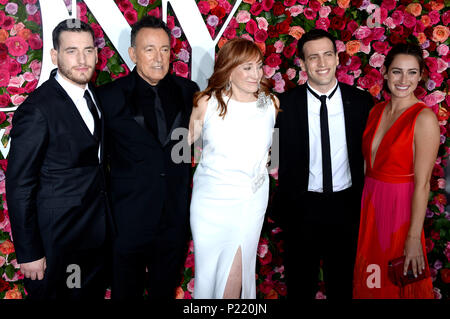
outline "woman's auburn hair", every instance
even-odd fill
[[[209,79],[207,88],[201,92],[197,92],[194,96],[193,106],[197,107],[200,99],[206,95],[209,99],[213,94],[218,101],[218,108],[220,112],[219,116],[224,118],[227,112],[227,107],[228,101],[224,102],[223,95],[229,82],[230,75],[236,67],[244,63],[255,60],[262,61],[264,57],[259,48],[254,42],[243,38],[234,38],[234,39],[227,41],[218,52],[213,73]],[[264,92],[265,94],[270,96],[278,111],[278,107],[275,102],[274,95],[270,93],[270,82],[263,74],[260,84],[259,91],[254,93],[255,97],[258,97],[259,92]],[[231,88],[230,89],[230,98],[232,93]]]

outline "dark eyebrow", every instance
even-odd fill
[[[415,71],[417,71],[420,69],[416,68],[411,68],[406,70],[410,71],[413,70]],[[397,67],[393,67],[392,70],[404,70],[401,68]]]

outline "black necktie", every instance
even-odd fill
[[[333,192],[332,175],[332,171],[330,149],[330,143],[328,121],[328,117],[327,106],[326,102],[327,96],[323,95],[320,96],[307,86],[308,90],[318,99],[321,101],[320,114],[321,143],[322,153],[322,163],[323,185],[323,193],[329,193]],[[331,99],[338,87],[337,85],[328,97],[328,99]]]
[[[165,141],[167,137],[167,127],[165,115],[164,111],[162,107],[161,101],[157,91],[156,87],[151,86],[152,89],[155,94],[155,98],[154,102],[155,112],[157,122],[158,132],[158,138],[162,145]]]
[[[94,121],[94,131],[93,136],[98,140],[100,140],[101,126],[101,124],[99,116],[95,105],[88,90],[86,90],[84,94],[84,98],[86,101],[88,107],[93,117]]]

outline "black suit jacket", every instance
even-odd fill
[[[307,101],[307,87],[305,83],[280,95],[280,106],[283,111],[278,114],[276,126],[279,130],[280,141],[279,178],[279,186],[275,199],[276,209],[282,216],[288,214],[298,214],[293,212],[292,208],[299,210],[302,204],[300,198],[308,191],[309,173],[309,131]],[[362,137],[370,109],[373,105],[373,100],[370,94],[346,84],[339,83],[343,102],[348,157],[352,182],[352,187],[361,194],[364,180],[364,162],[362,154]],[[358,198],[356,204],[359,205]],[[286,222],[285,218],[280,218]]]
[[[53,76],[31,94],[14,114],[12,131],[10,135],[12,139],[6,178],[6,193],[14,241],[18,262],[23,263],[72,251],[99,247],[103,244],[112,219],[108,211],[103,166],[99,162],[97,141],[90,132],[72,100]]]
[[[198,86],[190,80],[172,75],[167,75],[159,92],[162,103],[176,103],[179,109],[166,140],[162,145],[144,119],[145,111],[139,106],[143,103],[136,103],[138,75],[136,69],[127,76],[101,87],[97,93],[104,107],[107,132],[110,142],[108,152],[110,159],[110,182],[113,213],[117,227],[116,247],[121,250],[136,251],[143,249],[154,239],[163,218],[165,225],[173,230],[172,241],[184,239],[187,231],[189,211],[189,190],[191,170],[191,164],[187,162],[175,163],[172,159],[172,151],[181,145],[179,140],[170,140],[171,133],[177,128],[188,128],[194,93],[198,90]]]

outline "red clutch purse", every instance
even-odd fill
[[[424,279],[430,277],[429,267],[426,267],[423,271],[422,269],[422,274],[418,274],[416,279],[412,270],[412,266],[410,262],[406,276],[403,274],[403,270],[404,266],[405,256],[401,256],[403,257],[396,258],[388,262],[388,276],[392,283],[400,287],[402,287],[411,283],[419,281]]]

